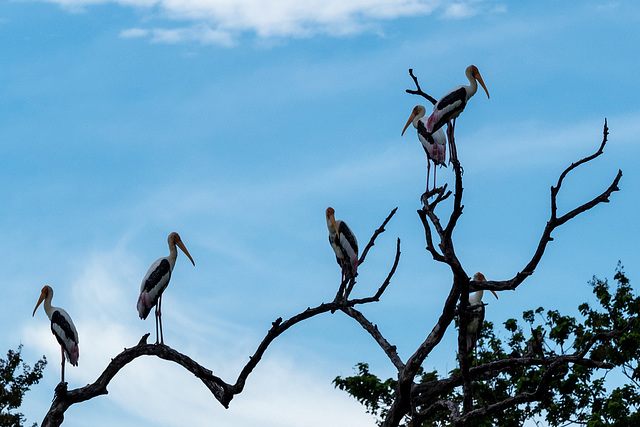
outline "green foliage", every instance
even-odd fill
[[[24,395],[32,385],[37,384],[43,375],[43,370],[46,365],[46,358],[37,361],[33,369],[23,362],[21,355],[22,345],[20,345],[16,351],[9,349],[6,360],[0,358],[0,427],[21,427],[25,420],[23,414],[19,413],[11,413],[21,406]]]
[[[534,393],[535,397],[523,403],[507,405],[498,411],[488,411],[472,421],[474,426],[519,426],[529,419],[545,419],[549,426],[560,426],[572,423],[589,426],[617,426],[640,425],[640,321],[640,298],[634,294],[622,267],[619,263],[615,275],[616,287],[613,291],[607,282],[594,277],[590,282],[598,303],[597,309],[586,303],[579,305],[580,319],[540,307],[523,313],[526,330],[515,318],[504,321],[505,338],[498,337],[491,322],[485,321],[477,345],[477,354],[470,357],[471,369],[503,360],[507,365],[494,370],[489,370],[473,384],[474,409],[481,409],[513,397]],[[368,364],[357,364],[358,375],[346,378],[337,377],[334,381],[335,385],[355,397],[366,406],[368,411],[383,418],[392,402],[396,381],[389,379],[383,382],[369,372]],[[461,410],[462,390],[458,381],[457,385],[419,402],[417,412],[423,410],[438,400],[448,400],[455,403]],[[442,409],[423,422],[422,426],[447,425],[448,410]],[[439,375],[435,371],[416,379],[416,384],[438,383]],[[608,375],[625,379],[606,384]],[[460,373],[457,369],[449,373],[453,379]]]
[[[336,377],[333,381],[334,386],[342,390],[346,390],[366,407],[368,413],[376,414],[382,411],[392,403],[392,393],[396,385],[396,381],[389,379],[383,382],[377,377],[369,372],[369,365],[366,363],[358,363],[356,366],[358,370],[358,375],[346,378]]]

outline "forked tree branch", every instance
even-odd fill
[[[437,100],[421,90],[417,77],[415,77],[413,73],[413,69],[409,69],[409,73],[413,80],[416,86],[417,90],[413,90],[407,89],[406,92],[410,94],[417,95],[419,95],[423,97],[433,104],[435,105],[437,101]]]
[[[111,361],[95,382],[84,387],[68,390],[67,383],[61,383],[56,387],[53,402],[42,423],[42,427],[60,426],[64,419],[64,413],[70,406],[108,393],[107,387],[110,382],[122,368],[140,356],[155,356],[165,360],[177,363],[201,380],[219,402],[227,409],[234,396],[242,392],[248,377],[258,364],[268,347],[277,337],[296,324],[320,314],[342,309],[362,325],[382,347],[389,356],[393,363],[403,366],[394,348],[384,339],[375,326],[371,325],[362,315],[352,308],[355,305],[378,301],[388,286],[399,262],[400,250],[400,242],[398,238],[396,255],[390,272],[374,296],[357,300],[323,303],[316,307],[310,308],[284,321],[280,318],[276,319],[260,344],[240,373],[235,383],[231,384],[214,375],[212,371],[204,367],[189,357],[163,344],[147,344],[146,340],[149,334],[144,335],[136,346],[125,350],[115,357]],[[396,207],[374,233],[360,259],[360,263],[364,262],[365,255],[374,244],[378,235],[385,231],[384,227],[396,212]]]
[[[612,193],[619,190],[619,182],[622,176],[622,171],[619,170],[609,187],[596,197],[561,216],[557,218],[557,195],[566,176],[572,171],[578,167],[596,158],[602,154],[608,139],[608,127],[605,119],[603,134],[603,139],[598,150],[593,154],[573,163],[562,172],[555,187],[551,186],[551,209],[550,218],[546,225],[534,254],[528,264],[510,280],[502,281],[471,282],[470,287],[470,291],[481,290],[515,290],[528,276],[532,275],[545,252],[547,244],[554,239],[551,236],[552,232],[561,225],[601,203],[608,203]]]
[[[407,361],[405,369],[399,373],[394,399],[383,422],[383,427],[397,427],[405,415],[411,413],[415,414],[415,406],[413,392],[420,388],[413,381],[419,368],[431,351],[440,341],[456,314],[456,303],[461,299],[468,302],[468,293],[477,290],[499,290],[514,289],[531,275],[545,252],[546,246],[551,239],[551,232],[579,214],[588,210],[600,203],[608,202],[611,194],[618,189],[618,184],[622,174],[620,170],[612,183],[603,193],[586,203],[558,218],[556,204],[557,194],[567,174],[579,166],[601,155],[607,142],[608,130],[605,120],[603,140],[597,152],[574,163],[562,172],[555,187],[551,188],[552,208],[551,218],[547,224],[535,253],[528,265],[511,280],[502,282],[479,282],[471,281],[456,256],[452,238],[453,231],[462,213],[462,169],[459,163],[454,162],[455,182],[453,205],[447,225],[443,227],[435,210],[438,205],[450,195],[442,196],[445,188],[437,189],[440,195],[435,201],[429,203],[429,193],[423,198],[424,206],[418,213],[424,226],[427,249],[435,260],[446,264],[451,268],[453,281],[449,295],[445,302],[442,314],[425,340]],[[478,372],[478,368],[468,369],[462,359],[461,367],[463,374],[456,378],[463,386],[464,403],[462,416],[458,413],[459,409],[457,404],[442,400],[434,403],[429,411],[448,409],[453,422],[474,418],[477,410],[470,410],[471,381]],[[516,396],[509,401],[496,404],[491,411],[538,397],[539,391],[530,395],[524,394]],[[563,355],[551,362],[539,385],[538,390],[549,380],[556,364],[567,363],[567,356]],[[418,80],[413,74],[413,70],[408,70],[418,90],[406,90],[407,93],[419,95],[435,103],[435,99],[424,92],[420,87]],[[466,319],[460,319],[460,335],[466,328]],[[583,353],[575,363],[598,363],[584,359]],[[436,247],[432,227],[440,240]],[[441,390],[442,382],[437,382],[436,389]],[[450,379],[442,381],[456,382]],[[519,363],[515,361],[507,363]]]

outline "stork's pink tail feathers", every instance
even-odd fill
[[[67,350],[67,355],[69,362],[72,366],[78,366],[79,354],[79,349],[78,345],[74,343]]]
[[[140,295],[137,304],[137,308],[139,315],[140,319],[146,319],[151,310],[152,306],[151,298],[148,292],[143,291]]]
[[[428,118],[426,128],[427,132],[432,133],[434,132],[434,128],[439,118],[436,113],[435,110]]]

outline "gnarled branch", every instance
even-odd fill
[[[163,344],[147,344],[146,340],[149,334],[144,335],[136,346],[125,350],[113,358],[95,382],[84,387],[68,390],[67,383],[61,383],[56,387],[53,402],[42,423],[42,427],[56,427],[62,424],[65,412],[70,406],[108,393],[107,387],[110,382],[122,368],[140,356],[155,356],[179,364],[201,380],[223,406],[227,409],[234,396],[242,392],[248,377],[258,364],[271,342],[291,327],[303,321],[320,314],[341,309],[350,314],[357,313],[352,306],[377,301],[388,286],[399,262],[400,250],[400,240],[398,239],[396,255],[391,271],[374,296],[357,300],[339,301],[323,303],[316,307],[310,308],[284,321],[280,318],[276,319],[260,344],[240,373],[234,384],[229,384],[189,357]],[[395,363],[403,365],[393,347],[379,333],[375,333],[376,328],[370,330],[364,317],[355,315],[353,317],[370,332],[379,343],[386,343],[387,352]],[[388,216],[374,233],[360,259],[360,263],[364,262],[365,255],[374,244],[378,235],[385,231],[384,227],[396,212],[396,207]]]
[[[551,186],[551,213],[535,252],[528,264],[510,280],[502,281],[471,282],[470,287],[470,291],[481,290],[515,290],[528,276],[532,275],[545,252],[547,244],[553,240],[551,233],[558,227],[582,213],[587,211],[592,208],[601,203],[608,203],[612,193],[619,190],[619,182],[622,176],[622,171],[619,170],[609,187],[596,197],[561,216],[557,218],[557,196],[564,180],[568,173],[580,166],[596,158],[602,154],[608,139],[608,129],[606,119],[605,121],[603,135],[603,139],[597,151],[593,154],[583,158],[567,167],[561,174],[555,187]]]
[[[455,175],[455,186],[453,194],[453,206],[448,222],[444,227],[435,211],[436,207],[450,195],[443,196],[444,188],[439,192],[440,196],[429,204],[429,193],[423,197],[423,208],[417,212],[424,226],[427,249],[435,260],[446,264],[451,268],[453,279],[451,289],[439,319],[425,340],[408,360],[405,367],[399,374],[395,394],[395,399],[389,409],[382,425],[386,427],[394,427],[400,424],[403,417],[411,412],[415,421],[415,393],[421,389],[412,382],[419,368],[431,351],[440,341],[456,314],[456,303],[461,299],[461,305],[468,301],[468,293],[477,290],[499,290],[514,289],[533,273],[545,251],[547,243],[551,240],[552,231],[576,216],[603,202],[608,202],[611,194],[618,189],[618,184],[623,172],[618,172],[611,185],[602,193],[590,201],[557,218],[556,198],[564,179],[573,169],[594,159],[602,154],[607,141],[608,129],[605,121],[603,140],[597,152],[574,163],[562,172],[555,187],[551,187],[552,208],[551,217],[546,226],[537,248],[531,260],[524,269],[511,280],[500,282],[495,281],[481,282],[471,281],[457,258],[452,239],[452,234],[462,213],[462,168],[458,162],[452,162]],[[437,382],[437,389],[441,390],[445,383],[452,387],[462,385],[463,389],[464,402],[462,415],[458,414],[458,407],[451,402],[441,400],[431,405],[427,412],[449,409],[452,422],[463,424],[480,413],[470,407],[472,381],[480,372],[477,367],[469,370],[465,357],[461,357],[461,375]],[[523,394],[513,397],[511,401],[500,402],[490,409],[482,409],[493,411],[538,397],[539,391],[530,394]],[[550,362],[550,364],[538,387],[538,391],[549,381],[555,366],[562,363],[569,363],[568,356],[562,355]],[[419,95],[435,103],[435,99],[424,92],[412,70],[408,70],[418,90],[406,90],[407,93]],[[584,354],[574,355],[573,363],[596,364],[600,363],[584,359]],[[466,330],[466,319],[460,319],[460,335]],[[436,247],[432,226],[440,240]],[[503,363],[517,364],[517,360]],[[534,363],[535,359],[529,358],[527,362]],[[417,419],[425,419],[422,413]]]

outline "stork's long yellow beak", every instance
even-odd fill
[[[336,231],[336,236],[337,234],[338,239],[340,239],[340,236],[337,224],[334,217],[332,215],[331,220],[331,221]]]
[[[488,99],[490,99],[490,97],[488,91],[482,78],[478,70],[475,74],[475,77],[477,81],[478,81],[485,91],[487,95]]]
[[[43,290],[35,307],[32,314],[32,318],[34,316],[37,309],[44,300],[46,297],[46,293],[43,288]]]
[[[412,112],[412,113],[405,125],[402,131],[401,135],[402,137],[404,133],[409,126],[412,122],[416,115],[415,112]]]
[[[497,298],[495,299],[498,299],[498,295],[492,290],[489,291]]]
[[[195,266],[195,262],[194,261],[184,244],[181,239],[176,240],[176,244],[185,254],[190,260],[192,262],[193,266]]]

